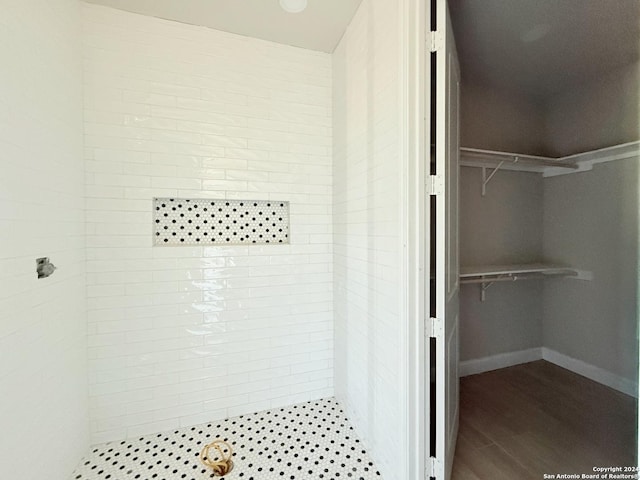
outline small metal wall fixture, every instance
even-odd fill
[[[50,262],[49,257],[42,257],[36,259],[38,279],[42,278],[46,278],[53,274],[57,267]]]
[[[200,460],[204,465],[212,470],[215,476],[223,476],[229,473],[233,468],[233,463],[231,459],[233,452],[229,443],[221,439],[217,439],[204,447],[200,454]]]

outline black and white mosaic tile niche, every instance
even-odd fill
[[[289,244],[289,202],[280,201],[161,198],[153,198],[154,244],[158,246],[197,245]]]
[[[354,433],[339,404],[332,398],[283,408],[270,410],[159,434],[148,435],[135,439],[96,446],[73,474],[73,480],[171,480],[175,479],[196,480],[216,479],[230,480],[380,480],[381,476]],[[234,469],[223,477],[216,477],[200,463],[199,454],[204,446],[217,438],[228,440],[234,451]]]

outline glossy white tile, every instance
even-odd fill
[[[398,97],[400,73],[397,58],[400,50],[397,3],[380,0],[364,0],[333,55],[333,111],[334,139],[333,200],[334,250],[335,380],[336,397],[344,404],[356,430],[367,443],[383,475],[389,478],[407,478],[408,474],[396,460],[407,449],[402,433],[406,416],[403,409],[402,369],[404,360],[400,345],[403,319],[400,306],[402,253],[400,200],[403,187],[399,154],[402,150],[397,123],[400,101]],[[369,43],[368,38],[385,38],[384,48],[374,41]],[[315,152],[320,153],[322,148],[315,146]]]
[[[219,416],[252,412],[257,408],[332,395],[332,365],[327,359],[332,345],[324,340],[332,333],[331,250],[331,141],[331,56],[86,4],[84,10],[85,101],[87,184],[88,281],[90,337],[92,424],[94,440],[118,439],[167,424],[181,425],[210,411]],[[281,201],[291,202],[291,245],[152,248],[152,197]],[[304,354],[302,378],[290,372]],[[133,410],[153,413],[151,420],[133,415]],[[195,393],[203,410],[193,407]],[[311,321],[305,315],[308,311],[319,315]]]

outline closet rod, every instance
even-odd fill
[[[552,276],[561,276],[565,277],[572,276],[576,276],[576,273],[571,271],[564,272],[541,274],[507,274],[500,276],[496,276],[492,277],[490,276],[478,278],[472,278],[460,279],[460,284],[483,284],[497,282],[503,282],[510,281],[510,282],[526,280],[539,280],[551,277]]]
[[[526,163],[539,165],[573,169],[577,169],[580,167],[574,162],[560,162],[552,158],[539,156],[487,150],[464,147],[460,148],[461,153],[467,156],[482,160],[496,162],[505,161],[513,163]]]
[[[481,284],[480,299],[483,303],[486,298],[486,290],[492,286],[495,282],[511,282],[527,280],[541,280],[553,276],[563,276],[561,277],[576,276],[575,272],[568,271],[566,272],[560,272],[544,274],[540,273],[503,274],[496,276],[491,276],[476,278],[466,278],[460,279],[460,284]]]

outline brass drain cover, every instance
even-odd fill
[[[233,463],[231,459],[233,452],[230,445],[226,441],[218,439],[205,446],[200,454],[200,459],[203,464],[212,470],[215,476],[223,476],[229,473],[233,468]]]

